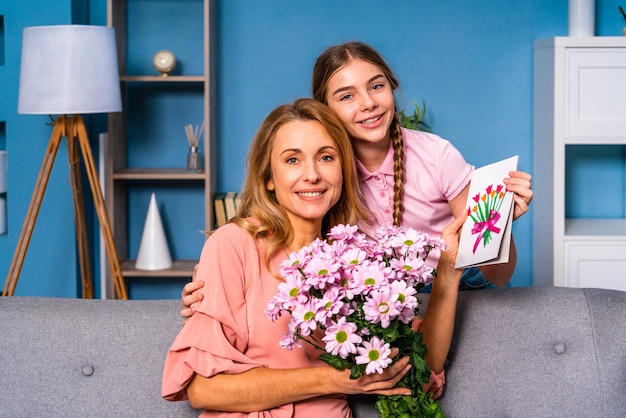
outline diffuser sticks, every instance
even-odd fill
[[[193,127],[193,125],[189,124],[184,127],[186,135],[188,140],[189,146],[189,151],[187,155],[187,169],[191,171],[202,171],[202,158],[201,154],[198,149],[198,145],[204,129],[204,122],[199,126]]]

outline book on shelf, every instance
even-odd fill
[[[230,191],[232,192],[227,192],[224,197],[224,202],[226,213],[226,219],[229,220],[233,218],[235,216],[236,212],[236,205],[235,200],[237,192]]]
[[[214,207],[216,227],[219,227],[223,225],[227,222],[227,218],[225,204],[224,200],[226,195],[225,193],[217,193],[214,198]]]
[[[238,192],[235,197],[235,206],[236,210],[238,210],[241,204],[241,194],[242,193]]]

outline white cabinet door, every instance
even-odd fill
[[[626,241],[572,241],[565,242],[565,286],[569,287],[614,289],[626,291]]]
[[[589,137],[602,138],[625,138],[626,131],[626,50],[622,48],[567,48],[566,53],[566,142],[580,142],[575,138],[579,138],[584,142],[589,142]]]

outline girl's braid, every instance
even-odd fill
[[[404,161],[403,142],[400,121],[398,112],[395,112],[394,119],[390,126],[390,133],[394,154],[394,196],[393,194],[394,205],[393,222],[395,226],[400,226],[403,212],[403,199],[404,165]]]

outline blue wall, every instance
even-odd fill
[[[534,0],[434,1],[398,0],[389,2],[350,0],[287,1],[256,2],[254,7],[246,0],[220,1],[218,13],[218,69],[219,138],[228,138],[228,145],[220,141],[219,160],[230,162],[219,166],[219,185],[222,190],[238,189],[245,173],[233,171],[233,167],[243,167],[245,156],[243,152],[259,123],[273,106],[296,97],[310,95],[310,76],[315,57],[329,45],[355,39],[370,43],[385,55],[401,82],[401,106],[410,107],[413,100],[427,103],[427,121],[435,132],[453,142],[471,164],[479,166],[516,154],[520,154],[520,169],[532,172],[532,44],[535,39],[568,35],[568,0]],[[532,217],[530,213],[514,223],[514,232],[519,254],[518,268],[511,282],[513,286],[532,285],[531,232]],[[596,0],[596,34],[602,36],[620,36],[625,23],[618,12],[619,1]],[[624,195],[616,197],[608,204],[614,217],[623,214]],[[612,161],[612,171],[623,169],[619,161]]]
[[[378,0],[217,0],[217,44],[219,176],[219,191],[238,190],[243,180],[245,153],[251,137],[266,114],[276,105],[310,93],[310,76],[315,57],[329,45],[355,39],[370,43],[384,54],[401,81],[401,105],[409,107],[414,100],[427,102],[427,121],[436,133],[452,141],[472,164],[479,166],[516,154],[520,154],[520,169],[531,172],[532,167],[532,44],[534,39],[567,35],[567,0],[494,0],[472,1],[396,0],[385,2]],[[0,280],[6,276],[50,131],[43,117],[16,114],[21,31],[24,26],[69,23],[85,18],[90,24],[106,25],[106,0],[101,0],[4,0],[0,5],[0,15],[4,16],[4,66],[0,65],[0,121],[6,121],[6,147],[9,153],[9,235],[0,236]],[[66,164],[60,163],[51,185],[42,210],[16,294],[76,296],[76,273],[73,240],[73,223]],[[518,245],[519,261],[512,286],[531,285],[531,213],[514,223],[514,234]],[[617,10],[620,2],[616,0],[596,0],[596,34],[600,36],[620,36],[625,23]],[[179,297],[183,280],[136,291],[133,297]],[[624,216],[624,195],[608,202],[607,216]],[[92,140],[106,128],[106,121],[98,117],[90,119]],[[623,161],[614,159],[609,151],[606,155],[611,174],[623,172]]]

